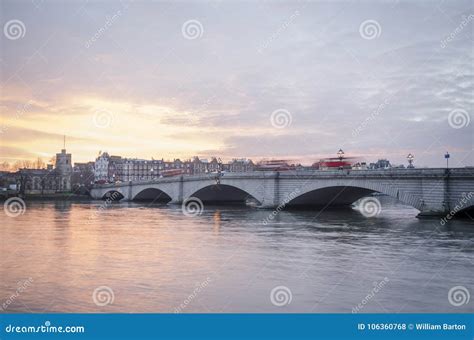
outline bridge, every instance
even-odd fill
[[[392,197],[419,210],[421,216],[442,216],[450,213],[474,209],[474,168],[456,168],[450,169],[426,168],[422,169],[351,170],[301,171],[264,172],[223,173],[221,177],[216,174],[208,174],[170,177],[157,179],[152,181],[139,181],[100,185],[91,188],[91,196],[96,199],[103,199],[110,197],[132,201],[154,201],[180,204],[191,197],[196,197],[205,203],[212,202],[213,204],[243,202],[251,198],[259,207],[269,209],[304,206],[334,206],[349,205],[361,198],[374,193],[381,193]]]

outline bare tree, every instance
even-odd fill
[[[0,171],[9,171],[11,170],[11,166],[8,162],[4,161],[3,163],[0,163]]]
[[[45,162],[39,157],[38,157],[34,163],[34,167],[37,169],[44,169],[46,166]]]
[[[51,158],[48,163],[49,164],[53,165],[53,167],[56,163],[56,156],[55,156],[51,157]]]
[[[21,161],[15,161],[12,166],[12,171],[17,171],[22,168],[22,164]]]
[[[27,169],[32,169],[34,166],[34,162],[33,162],[29,160],[22,160],[21,163],[21,167]]]

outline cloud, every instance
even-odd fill
[[[31,129],[27,128],[15,127],[7,127],[1,137],[4,138],[4,141],[13,142],[22,141],[35,142],[41,140],[49,140],[53,139],[58,140],[63,140],[64,135],[57,133],[52,133]],[[93,142],[93,140],[87,138],[72,136],[67,136],[68,141],[81,142]]]
[[[32,159],[37,157],[37,154],[34,153],[22,148],[0,144],[0,158],[3,160],[24,159]]]
[[[164,154],[185,157],[197,153],[214,152],[238,157],[251,156],[267,156],[312,157],[346,147],[348,153],[386,156],[402,162],[406,150],[425,157],[426,165],[443,165],[437,154],[442,149],[455,150],[462,158],[461,165],[473,164],[473,124],[457,130],[450,127],[446,119],[452,110],[460,108],[467,111],[474,121],[472,25],[462,26],[463,18],[473,10],[470,1],[443,2],[434,6],[425,2],[314,2],[268,3],[257,6],[246,3],[136,3],[127,8],[115,3],[83,6],[76,4],[60,9],[54,1],[43,1],[41,12],[20,2],[4,4],[6,15],[23,19],[29,34],[14,43],[8,41],[0,52],[4,95],[0,105],[8,123],[13,126],[52,133],[39,136],[30,131],[31,138],[57,140],[53,128],[84,139],[76,142],[80,159],[89,159],[94,148],[143,157]],[[114,113],[115,123],[107,130],[97,130],[91,123],[94,111],[100,107]],[[181,24],[192,18],[199,20],[204,27],[202,39],[190,40],[182,37]],[[292,116],[291,126],[276,132],[269,121],[272,111],[286,109]],[[363,39],[358,28],[366,20],[376,20],[382,30],[376,39]],[[119,8],[123,12],[88,49],[85,44]],[[18,117],[17,112],[29,99],[33,103]],[[43,145],[31,144],[37,153]]]

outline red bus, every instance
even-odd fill
[[[257,163],[257,167],[256,170],[261,171],[283,171],[294,170],[294,166],[288,164],[286,160],[270,160],[268,161],[259,161],[261,162]]]
[[[184,174],[184,170],[182,169],[172,169],[168,170],[165,170],[161,171],[161,173],[160,177],[171,177],[180,175]]]

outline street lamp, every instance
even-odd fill
[[[413,156],[410,152],[407,156],[408,164],[409,162],[408,168],[414,168],[413,164],[414,156],[414,154]]]
[[[216,185],[219,185],[221,180],[222,174],[223,166],[221,158],[218,158],[217,161],[218,162],[217,166],[217,174],[215,178],[216,182]]]
[[[344,151],[341,149],[339,149],[339,151],[337,153],[339,160],[342,161],[344,156]]]
[[[446,152],[446,154],[444,156],[446,160],[446,167],[448,170],[449,166],[449,160],[450,156],[449,152]]]

